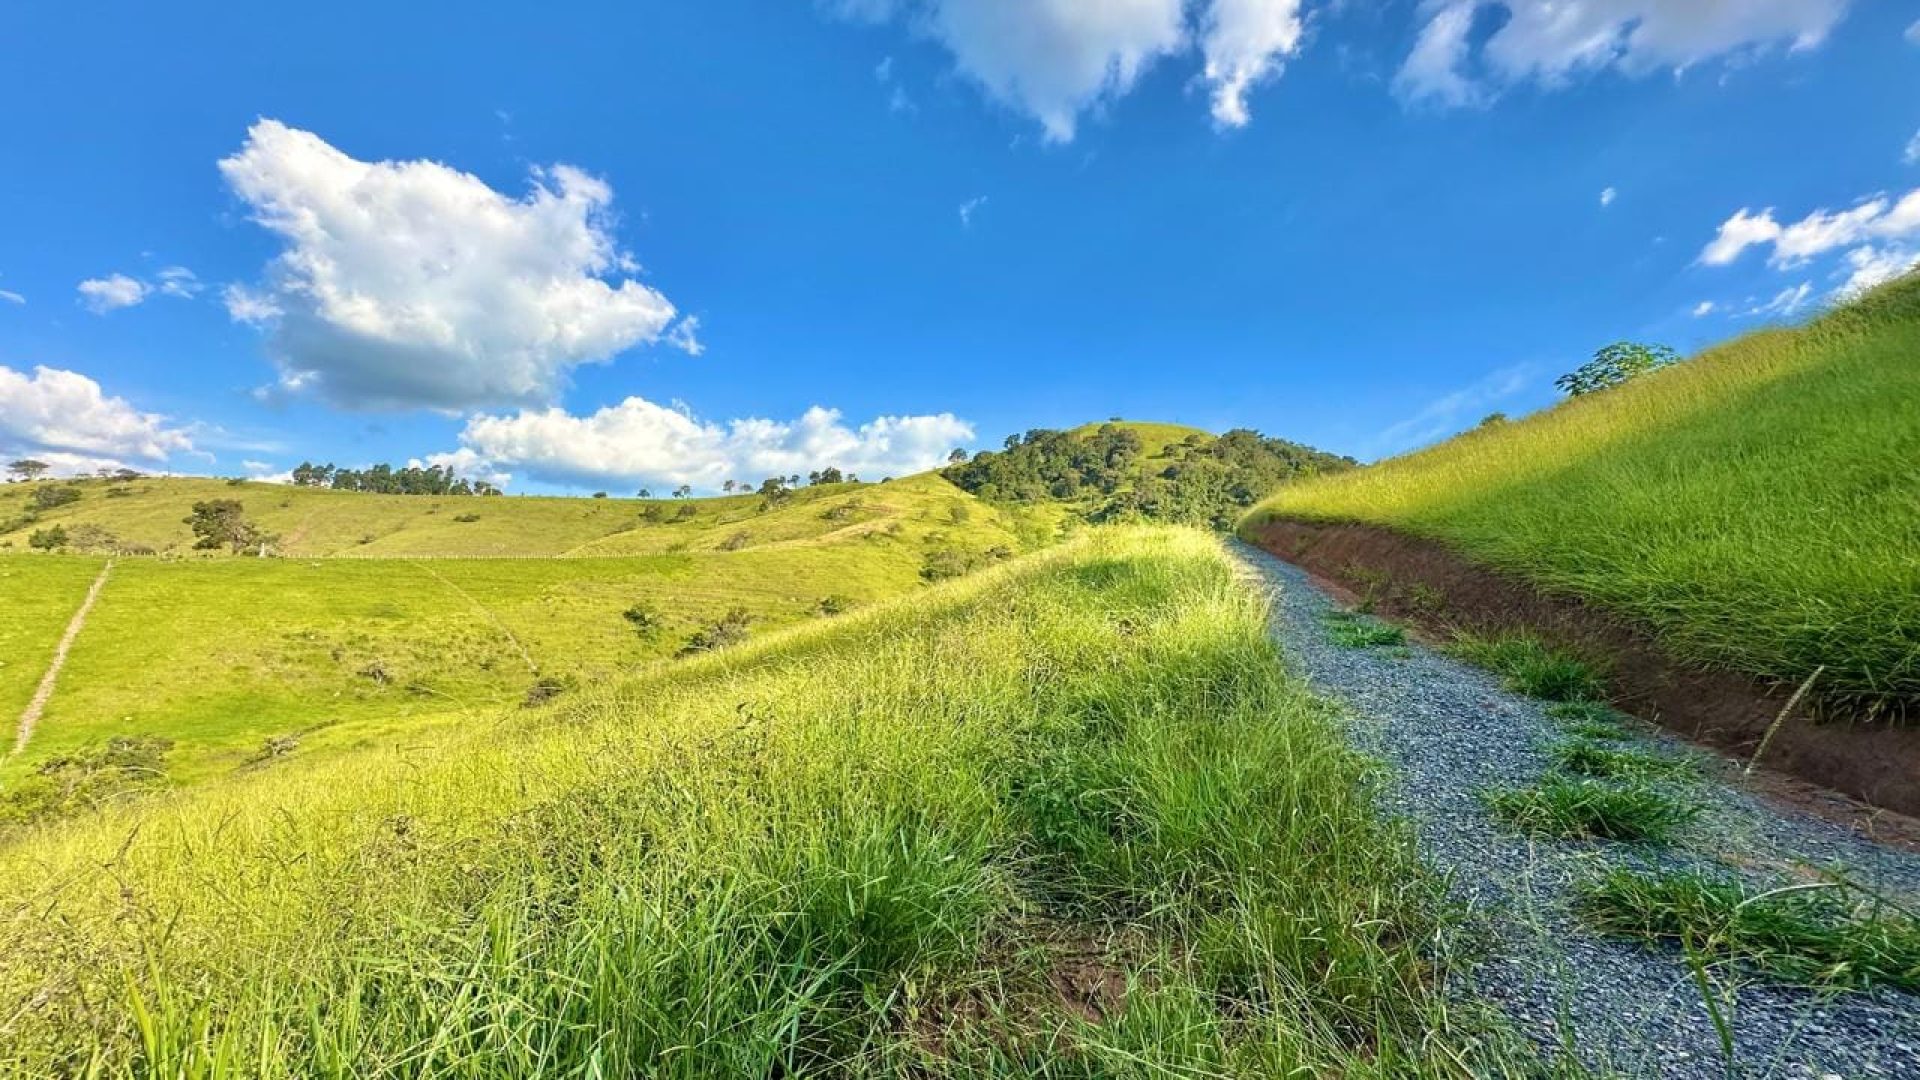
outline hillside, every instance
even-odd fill
[[[1037,429],[1009,438],[1002,451],[983,451],[942,471],[944,476],[961,488],[1003,506],[1055,505],[1089,521],[1160,521],[1228,529],[1259,496],[1298,478],[1352,468],[1353,460],[1249,430],[1236,430],[1217,436],[1195,428],[1159,423],[1112,421],[1061,431]]]
[[[1251,533],[1274,521],[1358,522],[1437,541],[1456,553],[1559,594],[1595,602],[1651,632],[1665,650],[1687,662],[1796,685],[1819,673],[1814,694],[1856,718],[1908,714],[1920,706],[1920,370],[1920,278],[1909,277],[1801,326],[1757,331],[1615,389],[1578,397],[1523,420],[1484,427],[1422,451],[1361,470],[1287,486],[1259,505],[1242,524]]]
[[[1345,750],[1331,718],[1284,673],[1258,603],[1240,589],[1217,542],[1192,532],[1103,532],[1003,569],[847,618],[640,676],[491,725],[427,731],[302,769],[268,768],[19,839],[0,864],[0,1071],[24,1074],[301,1076],[1244,1075],[1419,1073],[1436,1052],[1477,1068],[1494,1045],[1443,999],[1422,873],[1394,832],[1374,819],[1362,762]]]
[[[392,496],[198,480],[146,479],[122,486],[82,481],[80,501],[44,512],[34,528],[91,526],[114,535],[121,550],[145,544],[165,556],[120,556],[26,751],[0,762],[0,785],[8,786],[58,756],[99,749],[118,736],[168,740],[148,781],[184,783],[449,725],[485,722],[523,703],[625,675],[683,652],[703,633],[729,622],[728,636],[757,636],[923,587],[1053,541],[1056,527],[1038,516],[988,506],[930,474],[885,484],[802,489],[770,508],[757,496],[651,503],[629,500]],[[0,569],[0,713],[10,730],[43,673],[54,644],[106,557],[99,555],[25,553],[17,545]],[[183,519],[193,501],[237,497],[296,557],[266,559],[194,550]],[[1,506],[23,504],[44,482],[0,487]],[[0,820],[34,809],[0,799]]]

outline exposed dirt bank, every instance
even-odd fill
[[[1516,577],[1480,566],[1437,543],[1372,526],[1280,520],[1252,528],[1247,536],[1266,550],[1345,590],[1372,598],[1377,611],[1441,636],[1457,628],[1481,631],[1522,628],[1581,654],[1607,658],[1614,702],[1623,709],[1745,762],[1795,689],[1727,672],[1703,670],[1668,657],[1649,634],[1605,611],[1571,597],[1546,594]],[[1775,772],[1761,787],[1823,814],[1848,818],[1868,831],[1911,843],[1920,839],[1920,822],[1867,812],[1833,797],[1832,791],[1902,815],[1920,815],[1920,726],[1834,720],[1817,723],[1797,715],[1788,719],[1766,750],[1760,770]]]

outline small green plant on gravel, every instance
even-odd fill
[[[1736,881],[1694,872],[1652,873],[1618,868],[1581,887],[1575,900],[1576,911],[1600,932],[1652,941],[1689,943],[1715,961],[1735,961],[1787,982],[1818,987],[1867,988],[1887,986],[1920,993],[1920,920],[1888,901],[1840,883],[1813,883],[1755,893]]]
[[[1484,797],[1494,814],[1529,832],[1569,838],[1587,837],[1625,841],[1663,843],[1700,814],[1699,806],[1659,787],[1643,782],[1614,783],[1551,774],[1532,787],[1494,791]]]
[[[1329,612],[1324,620],[1330,639],[1337,645],[1349,648],[1367,648],[1404,645],[1406,637],[1403,629],[1376,619],[1345,612]]]
[[[1592,664],[1564,650],[1553,647],[1528,634],[1509,632],[1489,637],[1462,631],[1448,648],[1453,655],[1498,673],[1510,689],[1529,696],[1555,702],[1572,702],[1599,698],[1603,689],[1601,676]]]
[[[1582,740],[1566,743],[1555,748],[1554,755],[1557,768],[1571,774],[1606,779],[1637,780],[1654,780],[1693,777],[1698,774],[1698,764],[1685,758],[1667,757],[1636,750],[1604,746],[1595,742]]]
[[[1602,702],[1586,700],[1554,703],[1544,710],[1570,735],[1588,739],[1617,741],[1629,738],[1631,734],[1624,725],[1625,716]]]

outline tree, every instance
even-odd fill
[[[723,482],[722,489],[724,493],[731,494],[735,489],[737,485],[734,480],[728,479]]]
[[[64,527],[56,525],[49,528],[37,530],[28,536],[29,547],[39,550],[52,551],[67,545],[69,539],[68,534]]]
[[[650,499],[653,497],[649,488],[640,488],[637,494],[640,499]]]
[[[948,464],[957,464],[964,463],[969,457],[968,451],[963,448],[956,447],[948,454],[947,458]]]
[[[214,550],[224,546],[236,554],[251,548],[263,548],[275,539],[246,518],[242,504],[234,499],[218,499],[193,503],[191,515],[184,520],[198,538],[195,549]]]
[[[8,471],[20,480],[33,480],[46,473],[51,468],[46,462],[35,459],[24,458],[12,461],[8,466]]]
[[[690,485],[682,484],[673,491],[673,497],[677,499],[684,499],[690,497],[692,493],[692,489]]]
[[[1679,355],[1666,345],[1650,345],[1623,341],[1609,345],[1597,351],[1589,362],[1556,380],[1556,385],[1571,396],[1578,396],[1618,386],[1647,373],[1679,362]]]
[[[82,497],[82,492],[79,487],[71,485],[40,486],[32,494],[32,504],[37,511],[49,510],[79,501]]]
[[[837,467],[832,466],[809,473],[809,479],[810,485],[837,484],[845,483],[845,476]]]

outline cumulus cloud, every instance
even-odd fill
[[[792,422],[753,418],[721,423],[700,420],[683,407],[668,407],[638,397],[580,416],[555,408],[471,417],[460,436],[460,449],[424,459],[429,463],[450,465],[464,475],[495,479],[520,471],[545,482],[570,485],[618,483],[689,484],[711,490],[727,479],[757,479],[770,475],[788,475],[833,466],[871,478],[921,471],[941,464],[952,447],[973,439],[973,426],[950,414],[880,417],[856,428],[844,423],[838,411],[814,406]]]
[[[1303,33],[1300,0],[1213,0],[1207,12],[1200,45],[1205,58],[1204,76],[1212,87],[1211,110],[1215,122],[1223,127],[1244,127],[1251,120],[1246,98],[1250,88],[1278,76],[1284,61],[1299,52]]]
[[[151,289],[145,282],[121,273],[113,273],[103,278],[87,279],[80,282],[77,287],[81,303],[96,314],[105,314],[115,310],[138,305],[146,299]]]
[[[433,161],[358,161],[310,133],[263,119],[251,128],[242,149],[219,163],[223,176],[257,221],[284,243],[260,285],[229,288],[223,298],[235,319],[265,328],[284,391],[312,393],[345,407],[461,409],[551,402],[574,366],[605,361],[628,347],[660,340],[677,313],[664,295],[636,281],[613,277],[636,268],[610,235],[611,189],[605,182],[566,164],[534,170],[530,192],[518,200],[495,191],[477,177]]]
[[[32,454],[68,471],[120,465],[130,460],[161,461],[174,452],[192,452],[193,442],[187,432],[170,424],[164,416],[141,412],[122,398],[107,396],[96,381],[76,372],[39,366],[31,375],[0,365],[0,451],[8,455]]]
[[[158,282],[156,290],[165,295],[185,299],[193,298],[204,290],[204,286],[191,269],[181,266],[170,266],[162,269],[156,275]]]
[[[1724,222],[1700,256],[1701,263],[1716,266],[1734,263],[1749,247],[1772,247],[1768,262],[1777,268],[1791,268],[1834,251],[1879,241],[1896,241],[1920,234],[1920,187],[1896,201],[1884,195],[1873,196],[1844,211],[1816,210],[1786,226],[1775,220],[1771,207],[1756,214],[1744,207]]]
[[[1533,82],[1550,88],[1563,85],[1578,74],[1609,69],[1634,77],[1664,70],[1678,72],[1715,59],[1733,59],[1781,47],[1796,51],[1819,46],[1847,11],[1850,0],[1452,0],[1430,1],[1422,6],[1427,20],[1395,83],[1406,98],[1467,105],[1483,94],[1469,69],[1476,58],[1469,39],[1478,12],[1487,11],[1505,17],[1479,47],[1477,57],[1484,79],[1494,84]]]
[[[1903,163],[1911,165],[1920,163],[1920,131],[1916,131],[1904,147],[1902,157]]]
[[[1712,301],[1702,301],[1695,305],[1691,312],[1692,316],[1696,318],[1701,318],[1713,313],[1717,309],[1717,305]]]
[[[1599,200],[1600,205],[1604,208],[1609,206],[1617,199],[1617,191],[1614,187],[1608,186],[1600,193]]]

